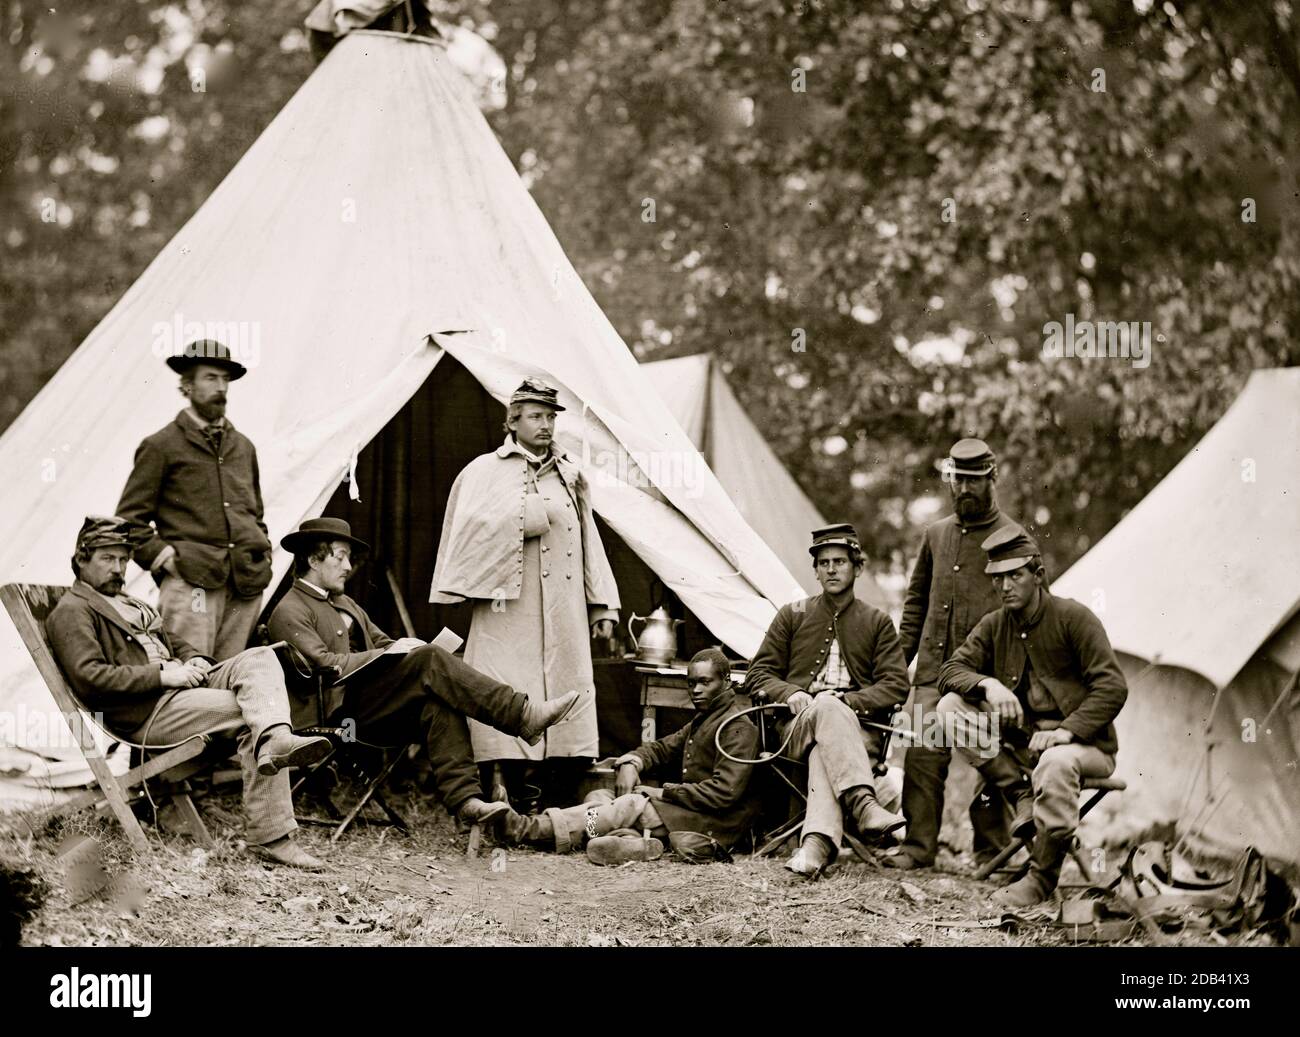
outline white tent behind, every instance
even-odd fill
[[[1130,790],[1107,801],[1116,835],[1130,834],[1155,823],[1178,822],[1194,847],[1228,853],[1250,843],[1283,860],[1300,863],[1300,783],[1295,772],[1300,753],[1300,695],[1295,682],[1300,663],[1300,368],[1256,371],[1221,420],[1151,492],[1053,586],[1053,592],[1085,603],[1100,616],[1130,681],[1130,697],[1117,722],[1120,744],[1117,773],[1128,780]]]
[[[808,553],[809,531],[826,524],[826,519],[779,459],[742,406],[715,360],[707,353],[647,362],[642,365],[660,394],[750,526],[768,544],[809,595],[820,593]],[[885,599],[870,572],[865,572],[855,585],[857,597],[885,610]]]
[[[717,637],[742,655],[753,654],[777,604],[800,594],[797,582],[744,521],[581,281],[439,44],[384,33],[358,32],[342,40],[193,216],[0,439],[9,498],[0,516],[0,582],[69,583],[68,561],[82,516],[114,509],[141,438],[166,424],[184,404],[163,358],[210,323],[251,371],[231,390],[229,417],[258,446],[266,517],[273,541],[325,506],[360,449],[376,436],[450,354],[502,403],[526,373],[555,381],[568,410],[559,417],[557,440],[588,466],[595,510]],[[6,616],[0,619],[0,708],[55,709]],[[156,597],[151,579],[137,573],[131,592]],[[289,557],[276,549],[276,578],[288,570]]]

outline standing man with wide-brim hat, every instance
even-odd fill
[[[143,440],[135,453],[134,466],[115,510],[131,524],[137,563],[150,571],[160,586],[159,606],[168,630],[208,656],[222,661],[244,650],[260,611],[262,593],[271,580],[271,545],[264,519],[257,455],[252,442],[235,429],[225,416],[229,386],[248,372],[223,342],[198,339],[165,362],[180,375],[180,392],[189,402],[171,423]]]
[[[954,513],[927,527],[907,588],[899,631],[908,664],[916,659],[912,700],[923,729],[938,707],[938,671],[959,647],[978,621],[999,606],[998,596],[983,573],[984,557],[979,544],[987,535],[1011,521],[999,509],[996,496],[997,459],[984,440],[960,439],[936,465],[952,497]],[[943,815],[945,783],[951,760],[951,746],[912,745],[905,752],[902,804],[907,823],[907,837],[898,853],[885,859],[887,865],[905,870],[934,865]],[[970,805],[976,862],[992,858],[1008,840],[1005,798],[998,787],[986,784]]]
[[[607,637],[618,615],[619,593],[592,512],[587,483],[579,468],[554,442],[557,413],[564,411],[555,388],[535,378],[526,379],[509,399],[504,442],[493,452],[476,457],[458,476],[448,496],[430,596],[434,603],[473,602],[473,615],[465,653],[466,662],[541,703],[576,690],[582,697],[563,722],[550,728],[541,744],[534,746],[478,723],[470,724],[476,761],[593,760],[598,754],[598,732],[590,642],[592,635]]]

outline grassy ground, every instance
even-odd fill
[[[209,796],[200,805],[218,845],[208,853],[184,836],[145,826],[156,850],[150,859],[136,859],[114,823],[87,814],[43,826],[17,818],[0,818],[0,861],[32,869],[45,889],[44,903],[24,927],[22,939],[26,945],[352,945],[733,946],[774,945],[1003,946],[1070,943],[1061,930],[1025,925],[1014,933],[1001,930],[986,897],[992,887],[957,874],[964,863],[945,852],[940,863],[949,869],[899,875],[851,859],[814,884],[795,879],[777,861],[737,857],[735,864],[687,865],[669,859],[600,869],[580,854],[565,856],[487,845],[476,859],[465,856],[467,838],[433,802],[408,786],[392,797],[412,827],[409,836],[387,828],[358,826],[331,846],[327,829],[305,827],[299,835],[307,849],[329,862],[326,872],[313,874],[262,864],[242,851],[238,795]],[[81,853],[67,852],[80,839]]]

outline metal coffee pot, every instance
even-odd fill
[[[648,617],[642,617],[634,613],[628,621],[628,630],[635,648],[638,660],[657,665],[667,665],[673,661],[677,653],[677,641],[676,630],[684,621],[671,619],[665,607],[656,608]],[[641,637],[637,639],[631,625],[638,620],[644,623]]]

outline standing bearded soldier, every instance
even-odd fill
[[[167,358],[167,364],[180,375],[180,392],[190,403],[169,425],[144,439],[136,451],[134,466],[116,510],[131,525],[137,563],[150,571],[160,586],[159,607],[169,634],[190,644],[202,655],[221,661],[243,652],[260,611],[262,592],[271,580],[271,545],[264,520],[257,455],[252,442],[236,430],[225,417],[228,386],[247,372],[220,341],[206,340],[189,343],[182,354]]]
[[[999,607],[999,598],[983,572],[984,558],[979,542],[1009,521],[999,511],[995,497],[996,458],[987,445],[979,439],[963,439],[937,464],[952,495],[955,513],[927,527],[909,582],[900,625],[900,639],[909,665],[916,658],[913,700],[922,724],[917,730],[931,730],[939,697],[937,685],[940,667],[948,660],[983,616]],[[915,745],[906,749],[902,803],[908,835],[899,853],[884,859],[890,867],[905,869],[933,866],[943,817],[944,788],[951,758],[951,747]],[[992,858],[1008,840],[1002,790],[986,783],[982,794],[973,799],[970,810],[977,861]]]

